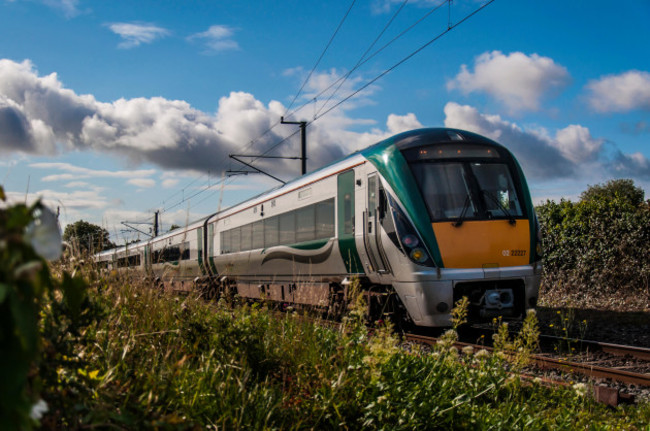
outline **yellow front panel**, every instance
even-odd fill
[[[530,236],[528,220],[519,219],[514,226],[506,220],[472,221],[465,221],[461,226],[455,227],[452,222],[440,222],[432,224],[445,268],[482,268],[516,266],[529,264],[530,254]]]

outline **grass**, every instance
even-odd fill
[[[453,329],[431,352],[403,350],[388,327],[370,336],[365,328],[361,301],[354,306],[339,329],[300,319],[296,311],[279,316],[261,304],[233,306],[224,303],[208,304],[193,297],[177,298],[152,289],[141,281],[117,275],[101,277],[91,266],[78,265],[77,270],[90,283],[80,319],[74,325],[54,295],[41,314],[45,358],[40,365],[41,395],[50,409],[40,420],[44,429],[104,428],[109,429],[491,429],[643,429],[650,420],[650,407],[644,406],[607,409],[572,388],[552,390],[533,383],[528,385],[506,371],[511,355],[458,351],[450,346],[455,336]],[[525,347],[515,341],[502,348]]]

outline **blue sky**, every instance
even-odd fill
[[[486,2],[470,0],[440,1],[366,0],[330,2],[302,1],[174,1],[0,0],[0,180],[12,200],[43,198],[49,205],[60,207],[63,225],[82,219],[103,225],[118,241],[138,235],[121,233],[121,221],[151,221],[154,209],[162,210],[163,230],[172,223],[181,224],[237,202],[278,184],[260,175],[224,177],[224,170],[239,168],[228,160],[228,153],[260,154],[294,133],[296,126],[276,125],[282,115],[311,122],[308,127],[308,168],[312,170],[393,134],[416,127],[450,126],[479,132],[508,146],[520,160],[536,202],[546,199],[575,198],[589,185],[615,178],[630,178],[650,193],[650,2],[643,0],[574,2],[497,0],[449,32],[444,32]],[[259,161],[259,166],[288,181],[299,173],[299,161]],[[271,150],[271,155],[298,156],[299,141],[297,135]],[[378,80],[372,81],[439,35],[443,36]],[[331,38],[331,44],[314,67]]]

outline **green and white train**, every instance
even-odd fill
[[[242,297],[321,307],[335,314],[344,309],[352,279],[358,279],[363,293],[368,297],[369,316],[373,319],[387,313],[397,320],[428,327],[450,326],[452,306],[465,295],[470,300],[469,317],[471,321],[500,316],[517,318],[536,305],[541,271],[541,244],[539,227],[522,169],[507,148],[480,135],[456,129],[432,128],[401,133],[351,155],[346,158],[244,202],[146,242],[106,251],[96,255],[96,260],[103,268],[142,271],[167,288],[198,290],[208,297],[237,294]]]

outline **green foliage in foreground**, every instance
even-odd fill
[[[224,304],[210,305],[190,297],[180,300],[122,278],[95,282],[88,294],[97,319],[77,334],[62,341],[65,345],[76,338],[75,351],[49,357],[53,371],[47,375],[43,396],[51,410],[41,421],[49,428],[73,428],[111,424],[122,428],[195,429],[341,429],[573,429],[577,428],[610,429],[640,429],[650,418],[650,408],[609,410],[585,397],[583,389],[550,390],[535,383],[526,385],[505,371],[508,355],[458,351],[450,346],[456,335],[452,330],[432,352],[399,348],[396,339],[385,329],[369,337],[360,311],[353,311],[339,330],[305,321],[296,312],[279,315],[259,305],[230,308]],[[45,328],[52,328],[56,313],[52,307],[41,322]]]
[[[576,292],[581,291],[592,295],[599,294],[650,292],[650,205],[643,201],[644,191],[634,186],[632,180],[613,180],[603,185],[592,186],[582,194],[580,202],[562,200],[558,203],[550,200],[537,208],[544,241],[544,288]]]
[[[58,277],[52,277],[47,262],[37,252],[57,259],[61,252],[60,232],[54,215],[39,202],[29,206],[23,204],[6,205],[4,191],[0,185],[0,279],[0,430],[30,429],[36,423],[46,404],[38,396],[47,383],[48,375],[37,372],[46,362],[44,354],[50,346],[49,342],[51,334],[45,333],[44,316],[46,310],[56,311],[56,320],[66,322],[57,331],[70,331],[69,351],[72,356],[77,349],[81,340],[76,329],[91,322],[83,319],[91,309],[86,302],[87,285],[85,281],[66,272],[61,272]]]

